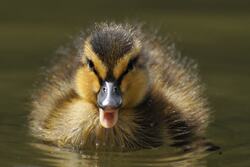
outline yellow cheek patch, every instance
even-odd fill
[[[86,57],[93,62],[96,70],[102,79],[104,79],[105,78],[107,73],[107,69],[106,67],[98,57],[93,50],[91,44],[90,46],[89,40],[87,40],[84,45],[84,52],[83,52]],[[82,61],[84,61],[83,59]]]
[[[115,67],[114,66],[113,74],[116,79],[118,79],[126,69],[128,64],[130,60],[134,58],[140,53],[141,49],[140,45],[138,41],[137,42],[136,40],[135,45],[131,51],[123,56],[117,63]]]
[[[143,70],[136,70],[126,75],[126,76],[122,82],[121,85],[121,89],[123,96],[123,107],[126,108],[130,108],[134,107],[143,100],[144,97],[148,89],[148,77],[145,71]]]
[[[82,67],[77,70],[75,81],[76,89],[76,90],[79,95],[83,98],[89,102],[96,103],[96,93],[99,91],[100,87],[99,81],[96,75],[92,72],[91,73],[87,67]]]

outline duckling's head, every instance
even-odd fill
[[[116,124],[119,119],[119,112],[124,111],[127,109],[132,109],[138,105],[143,99],[148,89],[148,77],[146,64],[143,56],[141,42],[136,33],[129,26],[125,26],[112,24],[108,25],[104,24],[98,26],[95,31],[90,34],[88,38],[84,41],[81,54],[81,62],[82,66],[77,70],[75,79],[76,91],[81,98],[95,106],[95,111],[99,116],[100,124],[105,128],[111,128],[116,125]]]

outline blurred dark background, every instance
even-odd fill
[[[107,21],[136,21],[143,22],[148,29],[157,29],[162,37],[171,36],[184,56],[190,57],[198,61],[201,77],[207,88],[206,93],[210,101],[213,114],[213,120],[209,129],[210,138],[222,146],[224,154],[219,157],[215,155],[208,158],[208,164],[215,166],[224,166],[225,162],[229,166],[246,166],[250,164],[248,159],[250,152],[249,114],[250,84],[250,1],[246,0],[235,1],[231,0],[188,0],[156,0],[152,1],[140,0],[126,0],[122,1],[108,0],[103,1],[93,0],[89,1],[83,0],[70,1],[62,0],[56,0],[52,1],[46,0],[41,1],[37,0],[2,0],[0,4],[0,104],[0,149],[1,165],[8,161],[19,162],[21,155],[29,155],[30,150],[23,151],[22,146],[28,139],[23,137],[27,130],[26,116],[28,112],[26,105],[32,85],[41,67],[47,64],[59,46],[71,41],[70,37],[76,35],[79,31],[84,30],[96,22]],[[24,158],[23,163],[30,160]]]

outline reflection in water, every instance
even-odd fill
[[[97,167],[102,166],[155,166],[178,167],[206,167],[206,162],[205,157],[209,154],[202,149],[202,148],[195,150],[191,152],[185,153],[179,150],[173,150],[173,148],[160,148],[148,150],[144,150],[133,152],[96,152],[88,151],[79,153],[71,152],[68,150],[63,150],[59,148],[53,146],[49,146],[44,144],[32,143],[32,147],[33,146],[43,152],[48,158],[40,159],[39,160],[45,163],[49,164],[53,164],[53,166],[62,167],[84,167],[93,166]]]

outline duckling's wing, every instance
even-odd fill
[[[78,37],[77,42],[73,42],[73,44],[68,45],[64,47],[59,48],[56,54],[52,59],[50,63],[49,67],[43,67],[40,77],[35,85],[35,91],[33,91],[31,102],[31,112],[30,117],[31,121],[31,128],[34,129],[35,133],[39,134],[39,130],[44,123],[44,122],[52,111],[54,110],[56,105],[63,99],[67,96],[72,95],[73,84],[72,79],[74,73],[79,66],[80,61],[78,50],[79,45],[83,39],[82,37]]]
[[[185,123],[185,126],[192,127],[193,134],[194,133],[202,135],[207,126],[208,122],[208,109],[207,100],[203,96],[203,86],[201,86],[199,78],[197,72],[197,66],[192,60],[180,57],[180,52],[177,52],[174,44],[169,43],[165,48],[161,47],[162,45],[156,40],[152,41],[154,42],[150,42],[147,48],[149,48],[149,56],[150,56],[149,60],[150,78],[153,78],[153,84],[156,89],[163,94],[168,104],[172,106],[165,111],[167,115],[177,112],[179,116],[181,121]]]

